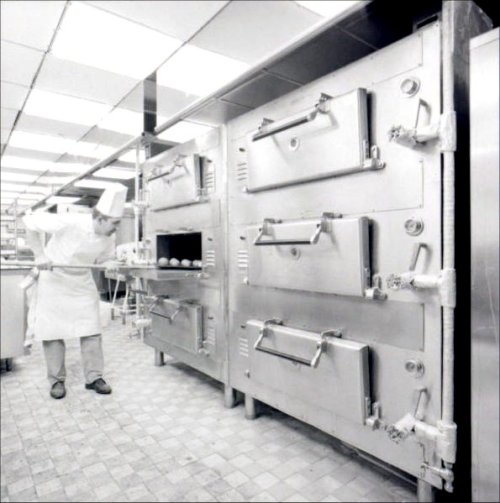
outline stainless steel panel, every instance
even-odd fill
[[[472,479],[473,501],[500,501],[499,476],[499,278],[499,123],[499,28],[471,40],[471,84],[470,91],[471,131],[471,214],[472,274],[472,407],[471,416],[472,438]]]
[[[169,343],[189,351],[197,353],[202,346],[202,335],[203,307],[189,300],[173,299],[160,299],[155,307],[151,309],[153,333],[158,337],[166,339]]]
[[[278,132],[271,136],[256,140],[255,131],[247,135],[246,146],[248,153],[248,190],[252,191],[283,186],[362,170],[368,144],[367,99],[365,90],[357,89],[344,95],[331,98],[326,105],[328,110],[323,112],[317,111],[313,119]],[[309,116],[314,103],[310,103],[308,109],[299,111],[291,117],[270,118],[278,123]],[[268,124],[265,128],[274,128],[276,124]]]
[[[243,106],[233,103],[229,103],[222,100],[214,99],[198,111],[189,117],[194,121],[198,121],[204,124],[217,125],[225,124],[227,122],[245,113],[249,110],[248,107]]]
[[[25,295],[25,291],[19,287],[19,284],[29,271],[27,270],[5,269],[1,268],[1,320],[0,343],[0,356],[2,359],[7,358],[12,358],[23,354],[23,348],[26,329],[26,323],[27,307]]]
[[[364,218],[327,219],[326,229],[318,235],[317,243],[301,245],[296,238],[309,240],[321,229],[319,221],[298,221],[281,223],[270,226],[271,240],[293,244],[287,245],[256,246],[256,241],[263,227],[252,226],[247,229],[248,255],[248,276],[249,284],[316,292],[363,296],[370,277],[369,262],[368,220]],[[259,243],[270,242],[270,238],[263,236]]]
[[[309,331],[272,325],[267,330],[268,334],[262,342],[263,346],[274,349],[276,355],[255,350],[254,346],[264,325],[262,321],[250,320],[246,323],[250,358],[250,379],[287,394],[299,398],[311,406],[324,408],[338,415],[362,424],[366,416],[366,400],[369,396],[368,346],[360,343],[334,338],[326,338],[326,346],[318,361],[317,368],[301,365],[280,356],[279,354],[292,354],[299,358],[312,360],[317,350],[317,343],[321,341],[320,335]]]
[[[255,108],[281,96],[299,87],[299,85],[272,75],[265,73],[259,75],[232,91],[224,95],[223,98],[231,102],[250,108]]]
[[[395,445],[383,430],[373,431],[367,426],[322,407],[321,397],[313,403],[307,399],[322,389],[329,389],[332,378],[328,377],[307,393],[293,392],[286,382],[279,389],[273,385],[280,365],[301,368],[295,373],[314,370],[275,355],[257,351],[260,358],[267,357],[266,377],[257,381],[252,376],[252,342],[246,321],[280,318],[286,326],[318,333],[329,328],[342,328],[342,339],[370,346],[370,399],[380,404],[383,421],[390,425],[415,410],[417,389],[425,386],[429,396],[425,403],[425,421],[434,426],[441,415],[441,341],[442,331],[440,298],[437,291],[393,291],[387,289],[386,277],[392,273],[409,271],[414,245],[425,242],[425,253],[421,253],[415,271],[436,276],[442,268],[441,245],[441,154],[436,140],[411,149],[390,141],[388,131],[398,124],[413,128],[419,99],[427,102],[431,117],[420,117],[433,122],[438,121],[441,109],[440,68],[440,25],[434,24],[390,46],[232,121],[228,126],[229,146],[229,325],[230,384],[237,389],[314,425],[420,478],[421,463],[436,456],[432,445],[423,447],[410,438]],[[336,176],[280,187],[276,190],[248,191],[252,167],[248,141],[263,117],[274,119],[273,128],[309,109],[322,92],[332,96],[343,96],[356,89],[367,89],[368,95],[369,141],[379,148],[383,169],[344,176]],[[375,301],[358,295],[343,295],[281,287],[275,284],[256,284],[251,270],[257,262],[257,271],[276,250],[276,246],[253,247],[251,239],[258,235],[258,224],[270,217],[285,223],[311,222],[324,212],[342,213],[343,219],[368,218],[370,223],[370,264],[372,277],[388,295],[388,299]],[[272,224],[263,239],[309,239],[312,231],[280,234],[280,224]],[[405,370],[407,360],[420,360],[426,370],[419,378]],[[425,225],[418,237],[407,233],[406,224],[409,219],[421,219]],[[407,78],[418,79],[420,87],[413,96],[405,94],[402,85]],[[441,479],[427,472],[424,479],[437,487],[441,487]],[[315,245],[296,245],[302,255],[312,253]],[[321,284],[323,261],[311,273]],[[294,285],[296,271],[288,269],[287,285]],[[279,276],[280,263],[276,260],[269,274]],[[254,247],[265,256],[253,261]],[[311,162],[305,160],[301,170],[307,170]],[[267,168],[272,172],[274,164],[268,161]],[[309,356],[296,352],[304,359]],[[269,141],[265,138],[253,143]]]
[[[148,186],[150,193],[150,205],[152,210],[156,210],[176,207],[199,202],[201,198],[202,168],[200,156],[195,154],[188,156],[181,155],[172,162],[156,161],[149,177]]]
[[[375,48],[366,44],[361,41],[338,29],[334,28],[319,36],[304,46],[299,48],[277,63],[269,67],[270,72],[302,83],[307,83],[361,58],[373,52]],[[341,47],[343,50],[334,50]]]

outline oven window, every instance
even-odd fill
[[[157,235],[156,239],[157,263],[162,259],[167,259],[169,262],[168,267],[182,267],[182,261],[190,261],[192,266],[196,267],[197,263],[193,264],[193,261],[201,261],[202,255],[202,232],[196,232],[194,233],[171,234],[165,235]],[[176,259],[179,263],[173,262],[172,264],[172,259]]]

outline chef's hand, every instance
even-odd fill
[[[35,260],[35,264],[37,269],[40,270],[52,270],[53,266],[53,262],[44,255],[39,255]]]
[[[103,264],[106,267],[105,272],[113,273],[118,272],[119,269],[123,264],[117,261],[108,261]]]

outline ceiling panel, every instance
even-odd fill
[[[141,2],[131,1],[92,1],[84,2],[108,11],[144,25],[181,40],[186,41],[221,9],[229,2],[225,1],[156,1],[142,0]]]
[[[23,105],[27,95],[29,91],[28,87],[21,86],[5,82],[1,82],[1,103],[2,107],[19,110]]]
[[[32,133],[43,134],[78,140],[89,130],[89,126],[55,120],[29,115],[22,113],[16,125],[16,131],[20,131]]]
[[[197,122],[217,126],[225,123],[249,111],[247,107],[242,106],[217,100],[213,100],[198,112],[190,116],[189,118]]]
[[[60,18],[66,2],[53,0],[49,1],[1,1],[1,38],[41,50],[46,51],[49,45]]]
[[[57,58],[48,54],[36,81],[36,88],[59,93],[112,105],[116,104],[140,82],[136,79],[69,61]]]
[[[32,150],[15,147],[8,145],[5,150],[4,155],[8,155],[31,158],[44,161],[55,161],[59,158],[61,154],[57,153],[52,153]]]
[[[288,2],[269,0],[267,1],[236,1],[231,3],[192,40],[191,44],[249,63],[254,63],[277,49],[322,19],[319,15],[305,9],[294,2]]]
[[[94,143],[107,145],[118,148],[125,144],[127,141],[131,140],[132,136],[120,133],[99,128],[96,127],[89,131],[83,140]]]
[[[268,74],[259,74],[257,77],[242,85],[230,92],[224,95],[223,98],[235,103],[251,108],[256,108],[263,104],[273,100],[296,89],[299,85],[290,82]]]
[[[12,129],[15,120],[18,113],[18,111],[17,110],[13,110],[2,108],[1,109],[1,122],[2,128],[11,129]]]
[[[7,42],[2,40],[1,47],[1,77],[3,81],[19,84],[30,87],[34,76],[43,58],[43,52],[18,45],[13,43]]]

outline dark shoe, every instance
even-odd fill
[[[66,395],[66,391],[64,383],[65,382],[59,381],[55,383],[54,384],[50,391],[50,396],[55,399],[61,399]]]
[[[85,388],[88,389],[92,389],[101,394],[109,394],[112,392],[112,388],[101,378],[98,378],[93,382],[89,384],[85,384]]]

